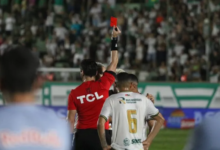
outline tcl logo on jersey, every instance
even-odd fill
[[[89,102],[93,102],[96,98],[98,100],[103,98],[105,96],[101,95],[98,95],[98,92],[95,92],[93,96],[93,94],[90,94],[79,96],[76,98],[79,99],[81,104],[85,103],[84,102],[84,98],[85,99]]]

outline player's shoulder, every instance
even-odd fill
[[[83,85],[84,87],[83,83],[80,83],[78,86],[73,89],[71,89],[71,93],[76,91],[79,90]]]
[[[151,101],[144,95],[139,93],[132,93],[133,97],[137,98],[142,100],[142,102],[147,103]]]
[[[115,93],[109,96],[109,98],[114,98],[112,99],[119,97],[124,96],[124,93],[118,92],[120,93]]]
[[[107,100],[111,100],[116,98],[117,97],[117,93],[110,95],[109,96],[107,99]]]
[[[142,94],[138,93],[134,93],[134,91],[132,94],[133,96],[145,99],[147,99],[147,97]]]
[[[78,92],[82,90],[83,89],[85,89],[85,83],[84,82],[78,85],[78,86],[73,89],[71,89],[70,94],[73,94]]]
[[[111,77],[116,78],[116,73],[112,71],[105,71],[103,75],[103,77]]]

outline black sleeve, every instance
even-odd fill
[[[110,73],[112,75],[116,78],[116,73],[112,71],[105,71],[106,73]]]
[[[114,95],[112,94],[116,94],[118,93],[113,90],[109,90],[109,96]]]

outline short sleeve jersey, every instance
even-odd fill
[[[123,149],[132,150],[143,150],[142,139],[143,131],[145,124],[145,118],[152,117],[158,114],[159,110],[155,107],[151,101],[144,96],[137,93],[129,92],[120,92],[122,93],[115,94],[109,97],[104,104],[100,116],[106,119],[110,116],[112,116],[112,148],[119,150],[125,150]]]
[[[109,90],[111,86],[115,81],[115,73],[106,71],[103,75],[98,81],[90,81],[82,83],[82,84],[75,89],[71,91],[71,92],[68,99],[68,110],[76,110],[78,114],[77,130],[78,129],[97,129],[97,123],[101,110],[106,99],[108,98],[109,94]]]

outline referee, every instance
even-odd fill
[[[111,46],[111,62],[108,66],[102,77],[96,82],[97,68],[97,63],[90,59],[86,59],[81,62],[81,74],[84,82],[75,89],[71,91],[68,100],[68,120],[71,126],[72,131],[73,131],[75,120],[75,116],[77,112],[78,115],[77,130],[75,135],[74,144],[74,150],[102,150],[101,143],[100,143],[97,131],[97,122],[103,105],[106,99],[109,95],[108,93],[111,86],[115,81],[115,72],[118,62],[118,55],[117,38],[121,31],[117,27],[113,28]]]

